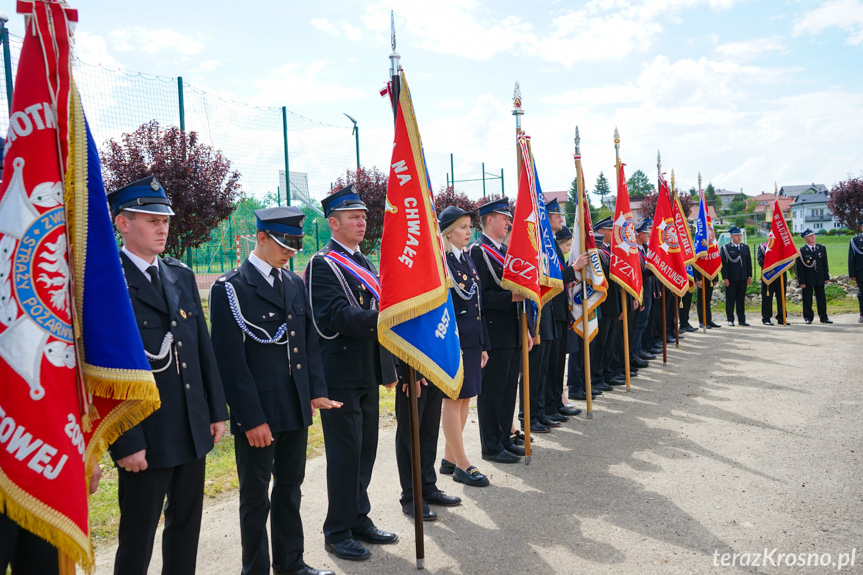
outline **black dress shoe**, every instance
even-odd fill
[[[712,328],[719,328],[722,327],[718,324],[712,321],[709,321],[707,325]]]
[[[442,458],[439,469],[439,473],[443,474],[452,475],[454,471],[455,467],[454,463]]]
[[[550,428],[538,422],[530,425],[530,433],[550,433]]]
[[[471,466],[465,471],[464,471],[457,467],[453,475],[454,481],[470,486],[481,487],[489,486],[489,481],[487,477],[480,472],[475,466]]]
[[[615,389],[611,386],[604,382],[592,383],[592,391],[595,390],[603,392],[609,392]]]
[[[671,344],[676,343],[676,339],[673,335],[669,335],[666,341]]]
[[[805,322],[806,324],[810,324],[812,323],[812,319],[806,319]]]
[[[558,410],[561,415],[569,416],[570,417],[575,416],[581,413],[582,411],[581,409],[571,405],[567,405],[562,407]]]
[[[630,357],[630,364],[639,368],[649,367],[649,363],[645,360],[639,357]]]
[[[525,450],[523,446],[523,440],[520,445],[515,444],[515,442],[510,442],[505,445],[505,450],[508,452],[517,456],[525,456]]]
[[[423,521],[432,521],[436,520],[438,516],[436,512],[430,509],[427,504],[424,503],[422,506],[422,517]],[[406,503],[402,503],[402,508],[403,512],[413,518],[415,517],[414,508],[414,503],[415,502],[411,501]]]
[[[506,464],[517,463],[521,461],[519,455],[509,451],[508,448],[494,455],[488,454],[483,454],[481,459],[494,462]],[[524,449],[513,446],[512,449],[520,449],[524,454]]]
[[[657,356],[662,353],[663,349],[661,345],[661,344],[657,346],[649,349],[648,350],[649,353],[656,354]]]
[[[327,552],[335,554],[338,558],[354,561],[366,560],[371,556],[371,552],[361,545],[354,538],[348,538],[336,543],[329,542],[325,540],[325,548]]]
[[[762,323],[765,325],[773,326],[774,324],[769,319],[767,320],[762,320]]]
[[[824,320],[821,320],[821,323],[824,324],[832,324],[833,322],[832,320],[828,319]]]
[[[438,490],[438,491],[430,495],[424,497],[425,502],[431,505],[448,506],[448,507],[460,505],[462,501],[460,497],[447,495],[442,491]]]
[[[658,357],[657,356],[651,353],[647,352],[643,350],[639,350],[639,357],[644,360],[654,360]]]
[[[354,538],[372,544],[388,544],[395,543],[398,539],[398,535],[394,533],[388,532],[381,530],[375,526],[373,526],[364,531],[352,531]]]
[[[564,423],[570,420],[568,416],[558,413],[549,414],[545,415],[546,418],[554,422]]]
[[[705,328],[704,324],[699,324],[699,329],[704,328]],[[708,324],[706,328],[707,329],[712,329],[712,327]]]
[[[744,321],[745,322],[739,322],[740,327],[741,326],[748,327],[751,325],[749,323]]]
[[[328,570],[323,570],[315,569],[305,564],[301,569],[297,570],[287,571],[276,571],[274,568],[275,575],[335,575],[334,571]]]
[[[561,422],[552,420],[545,416],[537,417],[537,421],[542,425],[551,428],[561,427],[562,423]]]
[[[568,394],[568,399],[575,400],[586,401],[587,398],[586,393],[572,393]],[[592,399],[596,398],[598,394],[592,393]],[[596,391],[593,388],[592,391]]]

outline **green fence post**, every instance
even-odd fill
[[[317,219],[314,220],[315,230],[316,248],[316,252],[320,250],[319,239],[319,224]]]
[[[450,156],[451,162],[451,172],[452,176],[451,178],[453,189],[454,192],[454,187],[455,181],[454,168],[453,155],[451,152]]]
[[[184,99],[183,80],[181,76],[177,78],[178,90],[179,114],[179,122],[181,131],[185,132],[185,122]]]
[[[5,76],[5,81],[8,106],[8,110],[11,116],[13,89],[13,83],[11,63],[11,57],[9,41],[9,35],[8,30],[5,25],[8,20],[3,14],[4,19],[0,21],[0,42],[2,42]]]
[[[284,160],[286,176],[286,205],[291,206],[291,199],[289,161],[288,134],[287,123],[287,110],[285,106],[282,107],[283,131],[284,155]],[[294,271],[293,258],[289,262],[290,271]]]

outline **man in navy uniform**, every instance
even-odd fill
[[[784,298],[781,293],[781,285],[787,285],[787,281],[783,282],[780,278],[776,278],[768,285],[762,277],[761,283],[762,313],[762,323],[765,325],[773,325],[771,319],[773,306],[772,303],[775,296],[777,304],[777,312],[776,317],[778,325],[783,323],[783,312]],[[763,242],[758,247],[756,251],[756,256],[759,266],[763,269],[764,262],[768,246],[768,242]],[[783,272],[783,278],[787,278],[787,272]]]
[[[796,262],[796,270],[799,286],[802,290],[803,315],[806,324],[811,324],[814,318],[812,306],[812,296],[814,291],[819,318],[821,323],[828,324],[834,323],[828,318],[826,301],[825,286],[830,278],[827,254],[825,246],[816,243],[816,236],[814,230],[806,229],[801,235],[807,243],[800,248],[798,258]]]
[[[561,272],[564,288],[543,310],[552,312],[543,316],[543,321],[548,321],[554,329],[554,338],[549,342],[550,346],[547,368],[540,371],[546,380],[544,387],[545,399],[543,403],[544,414],[550,421],[566,422],[570,416],[578,415],[582,411],[576,407],[567,405],[562,402],[569,326],[572,318],[567,301],[566,285],[576,280],[575,272],[584,268],[588,262],[588,254],[582,254],[571,265],[567,265],[558,241],[554,242],[557,256],[562,267]],[[555,234],[556,240],[566,235],[557,235],[565,229],[563,211],[556,198],[545,204],[551,229]],[[572,239],[572,234],[567,227],[568,236]]]
[[[478,241],[471,247],[470,256],[476,264],[482,289],[482,309],[488,332],[491,348],[488,352],[489,357],[482,375],[482,390],[477,399],[477,411],[482,455],[483,459],[501,463],[517,463],[525,451],[511,436],[520,367],[520,318],[518,305],[524,298],[501,287],[501,282],[507,246],[503,243],[512,221],[512,212],[506,197],[488,202],[478,207],[482,233]],[[448,468],[442,468],[441,472],[453,472]]]
[[[329,397],[344,404],[340,409],[322,412],[321,418],[326,448],[327,466],[328,512],[323,527],[326,550],[344,560],[365,560],[372,554],[356,540],[374,544],[388,544],[397,541],[397,535],[377,528],[369,516],[371,507],[367,492],[375,460],[378,440],[379,386],[393,387],[397,381],[393,356],[379,345],[377,325],[380,288],[375,267],[360,251],[359,246],[365,235],[367,207],[353,189],[352,184],[322,199],[322,206],[333,236],[326,247],[317,253],[306,268],[305,279],[316,329],[321,337],[321,356]]]
[[[752,264],[749,246],[742,242],[742,230],[738,227],[734,227],[729,230],[731,242],[722,246],[720,253],[722,264],[722,272],[723,282],[726,288],[726,313],[729,326],[733,326],[735,309],[739,325],[744,326],[749,326],[745,317],[745,297],[747,288],[752,282]]]
[[[304,213],[298,207],[275,207],[255,211],[257,231],[255,249],[240,267],[222,276],[213,284],[209,298],[214,347],[230,409],[232,433],[235,437],[235,455],[240,485],[240,528],[243,575],[269,575],[271,568],[266,522],[270,514],[272,542],[272,570],[278,575],[332,575],[331,571],[313,569],[303,562],[304,540],[300,511],[301,487],[304,478],[308,431],[315,409],[339,408],[342,404],[328,399],[318,343],[308,308],[308,296],[301,278],[283,267],[302,247]],[[272,476],[274,481],[271,500],[268,487]]]
[[[174,213],[164,190],[153,175],[110,193],[108,199],[123,241],[120,256],[133,308],[146,352],[160,393],[161,407],[136,426],[122,434],[110,447],[110,454],[118,466],[120,522],[114,574],[146,573],[151,557],[155,534],[166,497],[164,530],[162,543],[163,573],[194,574],[203,503],[206,455],[223,436],[227,417],[225,397],[194,275],[186,265],[175,259],[157,257],[164,251],[169,229],[169,219]]]
[[[858,288],[858,296],[857,294],[860,316],[857,323],[863,323],[863,233],[859,235],[851,239],[849,245],[849,254],[848,261],[849,277],[855,278]],[[863,219],[858,223],[863,229]]]
[[[622,347],[621,321],[622,315],[620,288],[618,284],[610,279],[611,240],[613,231],[613,222],[612,217],[607,217],[596,223],[594,227],[602,236],[602,240],[597,245],[600,261],[606,278],[608,282],[608,289],[605,300],[599,305],[598,333],[595,339],[596,353],[591,354],[591,373],[593,389],[605,392],[612,391],[614,385],[625,385],[625,378],[618,377],[613,368],[618,346]]]
[[[643,362],[656,359],[656,355],[648,352],[644,347],[645,333],[654,303],[653,298],[654,282],[658,282],[651,271],[646,266],[647,249],[651,232],[652,218],[646,218],[637,224],[636,231],[643,282],[643,300],[637,315],[632,321],[634,325],[632,340],[630,344],[633,356]],[[641,367],[645,367],[647,363],[634,363]]]

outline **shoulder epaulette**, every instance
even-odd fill
[[[239,274],[239,268],[235,268],[227,272],[216,280],[216,282],[225,282],[230,280],[235,277]]]
[[[164,257],[162,261],[166,264],[191,270],[189,266],[177,259],[172,257]]]

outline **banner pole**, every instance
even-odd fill
[[[675,312],[673,320],[674,320],[675,332],[675,347],[679,348],[680,341],[679,324],[679,311],[681,307],[680,297],[675,294]]]
[[[780,276],[781,297],[782,305],[782,320],[783,326],[787,326],[786,301],[786,291],[784,279],[784,271]]]
[[[706,333],[707,327],[707,314],[706,291],[706,285],[707,279],[703,273],[701,281],[702,285],[701,290],[701,300],[703,313],[702,318],[703,322],[702,325],[703,329],[703,333]]]
[[[528,338],[530,337],[527,320],[527,300],[525,299],[522,305],[521,323],[522,363],[522,391],[524,442],[525,454],[525,465],[529,465],[531,461],[530,418],[530,391]],[[518,141],[518,137],[521,132],[521,117],[525,112],[521,105],[520,83],[516,82],[513,96],[514,108],[511,115],[515,116],[517,143],[517,181],[519,181],[522,167],[523,156]]]
[[[586,271],[582,270],[582,341],[584,361],[584,368],[586,403],[586,418],[591,420],[593,416],[591,370],[590,361],[589,338],[588,295],[587,289]],[[580,155],[580,137],[578,128],[576,125],[575,136],[575,147],[577,179],[577,189],[579,233],[580,253],[586,253],[586,230],[584,224],[584,207],[586,203],[583,176]]]
[[[629,343],[628,324],[628,304],[626,296],[627,294],[625,290],[621,290],[622,311],[623,325],[624,355],[626,382],[626,392],[630,392],[630,383],[631,379],[630,368]]]
[[[666,289],[663,284],[661,294],[662,330],[663,361],[664,364],[667,363],[667,322],[666,313],[667,309],[666,302]]]
[[[424,542],[421,474],[418,417],[418,408],[416,384],[416,370],[412,367],[408,367],[408,385],[409,419],[411,443],[411,458],[415,537],[415,548],[416,566],[418,570],[424,569]],[[389,58],[391,63],[390,68],[394,124],[397,120],[400,94],[400,56],[396,51],[396,36],[394,22],[394,14],[391,10],[391,42],[392,52]]]

